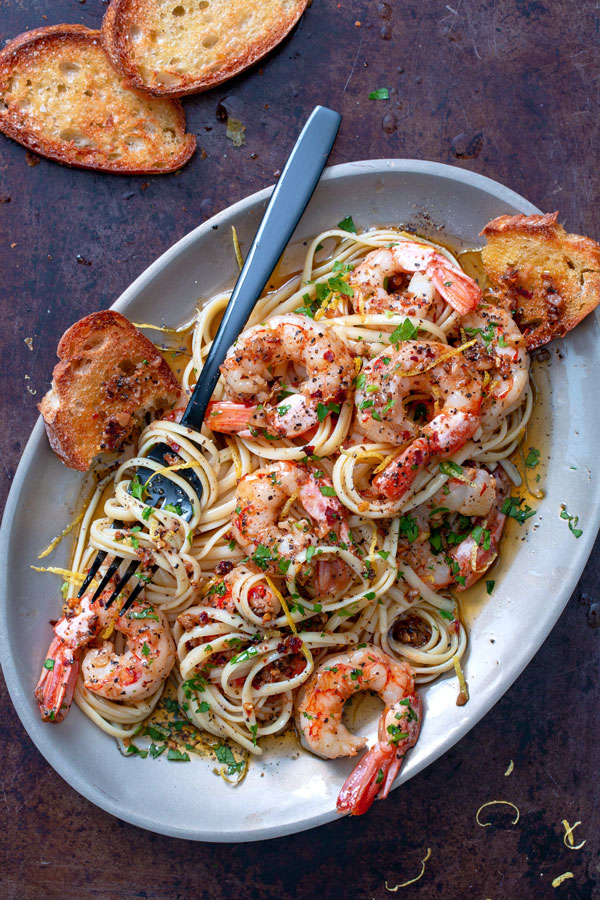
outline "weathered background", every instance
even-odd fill
[[[259,66],[219,88],[187,100],[188,129],[198,134],[199,150],[186,168],[171,176],[121,177],[71,170],[37,158],[0,136],[0,255],[2,414],[0,487],[3,502],[36,414],[35,403],[48,387],[58,337],[76,318],[113,302],[127,285],[166,248],[210,215],[275,180],[307,114],[319,102],[341,111],[344,121],[330,163],[387,156],[422,158],[454,164],[491,176],[523,194],[544,210],[559,208],[568,228],[600,238],[598,154],[600,56],[598,49],[600,10],[591,0],[405,0],[397,3],[315,0],[292,35]],[[222,898],[274,900],[390,897],[385,887],[417,876],[428,847],[432,850],[423,879],[397,892],[399,897],[491,900],[599,897],[600,889],[598,784],[600,727],[597,711],[600,605],[596,599],[600,554],[598,546],[579,586],[550,638],[519,680],[482,723],[454,749],[361,820],[343,820],[307,833],[260,844],[233,847],[189,843],[154,835],[117,821],[76,794],[50,769],[26,736],[3,689],[1,718],[5,742],[1,767],[0,826],[6,853],[0,865],[1,900],[100,900]],[[0,41],[33,27],[67,21],[98,27],[106,6],[101,0],[0,0]],[[511,826],[509,813],[491,813],[492,827],[478,828],[474,815],[481,804],[496,797],[513,801],[521,810],[519,825]],[[246,144],[238,150],[227,138],[220,107],[246,124]],[[587,845],[574,853],[563,846],[561,819],[583,822],[575,835]],[[368,101],[368,93],[389,86],[390,101]],[[575,876],[553,889],[551,880],[568,870]],[[512,758],[515,771],[503,775]],[[23,341],[33,336],[33,352]]]

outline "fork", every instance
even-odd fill
[[[317,105],[306,122],[294,146],[272,195],[235,286],[204,366],[181,420],[182,425],[197,432],[201,430],[206,409],[218,380],[222,363],[230,347],[243,329],[270,276],[313,194],[335,140],[341,121],[339,113]],[[138,484],[143,484],[146,492],[145,503],[156,509],[170,504],[181,510],[181,516],[189,523],[195,510],[189,496],[181,487],[164,475],[145,467],[137,467]],[[110,606],[137,571],[141,561],[135,558],[121,575],[105,605]],[[165,467],[173,464],[174,450],[165,443],[158,443],[147,453],[147,457]],[[108,556],[107,550],[98,552],[77,595],[81,599]],[[96,600],[116,574],[124,560],[116,555],[97,585],[92,599]],[[202,494],[202,483],[192,471],[184,470],[180,473],[200,499]],[[129,608],[144,587],[145,581],[141,579],[121,607],[121,614]],[[114,521],[113,528],[123,527],[123,523]]]

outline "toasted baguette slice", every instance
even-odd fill
[[[146,413],[171,408],[180,394],[180,387],[166,362],[154,345],[120,314],[110,310],[90,314],[69,328],[59,342],[57,353],[61,361],[54,367],[52,387],[38,406],[43,417],[51,446],[67,466],[83,471],[88,469],[95,455],[105,451],[119,451],[130,439]]]
[[[159,173],[172,171],[182,166],[195,151],[195,137],[185,133],[185,117],[180,103],[172,100],[155,100],[125,88],[102,48],[100,32],[77,25],[58,25],[34,30],[15,39],[0,51],[0,131],[39,154],[69,165],[122,173]]]
[[[557,224],[558,212],[541,215],[500,216],[487,224],[481,234],[487,238],[487,245],[482,252],[484,267],[493,292],[499,302],[512,312],[525,337],[529,350],[544,345],[556,337],[563,337],[600,303],[600,246],[589,238],[567,233],[561,225]]]
[[[132,87],[145,90],[156,96],[177,96],[202,91],[221,83],[252,65],[278,44],[294,26],[306,8],[307,0],[176,0],[112,0],[102,23],[102,37],[105,48],[117,70],[123,74]]]

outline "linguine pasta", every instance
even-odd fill
[[[125,563],[141,558],[146,600],[166,613],[177,645],[176,677],[179,704],[195,726],[235,742],[253,755],[262,753],[260,738],[284,730],[292,715],[294,695],[326,654],[370,642],[379,646],[394,659],[410,662],[421,685],[453,669],[467,648],[467,636],[451,590],[435,590],[427,576],[420,575],[399,550],[410,513],[435,496],[449,480],[449,470],[435,462],[421,471],[399,503],[371,496],[367,487],[374,474],[396,457],[400,447],[370,440],[354,430],[353,391],[345,402],[324,410],[313,434],[292,439],[274,437],[257,428],[250,435],[212,433],[205,425],[201,434],[186,429],[171,414],[146,426],[134,454],[100,482],[79,526],[72,565],[73,572],[84,575],[99,549],[122,557]],[[353,308],[347,273],[371,251],[415,237],[389,228],[354,235],[335,227],[319,235],[310,243],[302,272],[259,300],[247,325],[266,323],[274,316],[302,311],[345,342],[359,365],[401,340],[403,335],[456,347],[463,343],[458,312],[439,298],[435,319],[387,311],[373,312]],[[236,506],[236,487],[241,478],[278,461],[308,461],[330,479],[338,499],[348,511],[353,546],[320,540],[274,570],[256,555],[250,561],[231,535],[231,518]],[[472,465],[501,466],[514,482],[519,476],[508,459],[519,444],[532,410],[533,394],[528,385],[521,404],[485,433],[480,429],[449,459],[457,468],[468,460]],[[153,509],[143,501],[143,487],[130,493],[137,466],[159,471],[160,465],[146,456],[157,441],[171,445],[178,460],[167,474],[188,494],[195,510],[189,523],[174,509]],[[80,676],[74,697],[79,706],[105,733],[127,740],[158,704],[163,685],[150,697],[132,704],[110,701],[86,689]],[[190,325],[192,355],[183,372],[182,387],[187,394],[194,388],[230,294],[222,293],[201,306]],[[314,557],[341,560],[351,572],[350,585],[319,597],[304,575]],[[231,604],[222,609],[215,601],[224,582],[214,572],[223,563],[242,567],[231,587]],[[274,617],[258,616],[251,601],[258,589],[276,596],[280,610]],[[201,500],[186,479],[186,468],[191,468],[203,487]],[[74,608],[80,579],[73,575],[66,602]],[[293,520],[303,514],[292,497],[287,515]],[[449,261],[458,263],[445,248],[433,245]],[[223,381],[219,382],[213,399],[224,398]]]

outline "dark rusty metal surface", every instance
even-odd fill
[[[0,433],[2,503],[36,415],[35,403],[47,389],[59,335],[78,317],[109,304],[156,257],[201,220],[275,179],[308,112],[317,102],[333,106],[345,117],[331,162],[394,156],[439,160],[489,175],[522,193],[544,210],[558,209],[570,230],[600,237],[597,158],[600,68],[598,4],[568,0],[404,0],[400,3],[315,0],[298,27],[262,64],[227,84],[186,101],[189,129],[198,135],[199,150],[188,166],[175,176],[121,177],[72,170],[28,155],[22,147],[0,138],[0,204],[2,427]],[[379,900],[387,896],[481,900],[600,897],[598,781],[600,726],[597,710],[600,605],[597,598],[600,551],[598,546],[573,597],[543,649],[492,712],[456,747],[361,819],[340,821],[311,832],[266,843],[236,847],[194,844],[153,835],[118,821],[81,798],[50,769],[26,736],[3,689],[0,825],[5,853],[0,865],[1,900],[51,900],[55,898],[259,900]],[[65,21],[98,27],[106,5],[101,0],[0,0],[0,41],[28,28]],[[520,823],[510,826],[510,811],[490,811],[491,828],[479,828],[474,817],[481,804],[498,797],[518,804]],[[234,147],[218,114],[219,105],[246,125],[244,147]],[[564,847],[561,820],[582,821],[574,839],[588,841],[579,852]],[[418,875],[428,847],[432,851],[422,880],[391,895],[386,889]],[[369,92],[390,87],[390,101],[369,101]],[[568,870],[573,876],[554,889],[552,880]],[[504,776],[512,758],[515,771]]]

